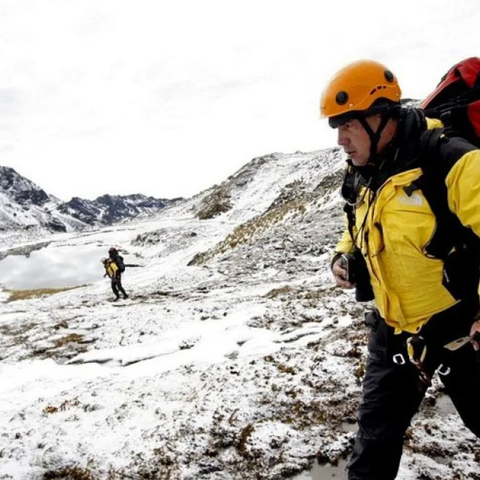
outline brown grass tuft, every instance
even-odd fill
[[[55,346],[57,347],[61,347],[69,343],[78,343],[82,341],[83,339],[83,335],[72,333],[55,341]]]
[[[87,470],[76,466],[62,468],[55,470],[51,470],[43,474],[42,480],[55,480],[53,479],[62,480],[95,480],[91,473]]]
[[[8,289],[4,290],[9,294],[8,302],[19,300],[24,300],[32,298],[37,298],[46,295],[51,295],[62,292],[78,288],[85,286],[84,284],[79,286],[72,287],[54,288],[30,289],[18,290],[14,290]]]

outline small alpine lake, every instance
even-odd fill
[[[76,246],[75,245],[51,245],[23,254],[10,254],[0,261],[0,285],[8,289],[31,289],[72,287],[94,282],[102,278],[104,270],[101,260],[108,255],[108,250],[104,245],[91,244]]]

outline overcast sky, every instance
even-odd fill
[[[221,181],[255,157],[275,152],[311,151],[335,144],[335,135],[318,117],[319,97],[324,84],[337,69],[358,58],[371,58],[386,63],[400,80],[405,97],[425,97],[450,65],[465,57],[480,55],[480,0],[424,0],[393,2],[382,0],[241,0],[0,0],[0,165],[10,166],[49,192],[66,201],[75,196],[94,198],[104,193],[119,194],[142,193],[158,197],[190,196]]]

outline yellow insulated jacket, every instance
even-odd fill
[[[360,189],[356,202],[354,237],[366,260],[375,297],[375,303],[382,316],[390,326],[413,333],[418,332],[431,316],[454,305],[457,301],[442,284],[443,270],[443,260],[428,257],[425,250],[435,231],[437,220],[421,190],[410,191],[408,187],[423,174],[421,168],[416,167],[388,176],[375,193],[365,186]],[[449,156],[449,172],[446,178],[448,193],[448,207],[455,213],[462,223],[480,237],[480,151],[462,141],[457,149],[454,141]],[[336,253],[347,253],[353,251],[353,241],[347,228],[336,248]],[[429,128],[440,126],[439,122],[427,120]]]

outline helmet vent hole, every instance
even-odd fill
[[[385,78],[389,83],[393,83],[394,79],[394,76],[390,70],[385,70],[384,74]]]
[[[387,87],[383,85],[378,85],[380,86],[376,86],[375,88],[370,91],[370,95],[374,95],[377,91],[382,90],[387,88]]]
[[[336,96],[336,103],[339,105],[343,105],[347,103],[348,99],[348,94],[344,91],[340,91],[342,92],[338,92]]]

